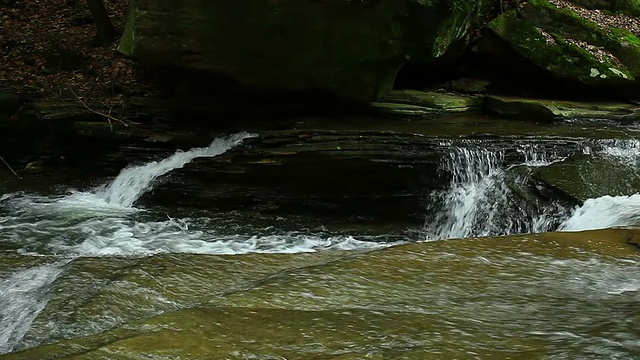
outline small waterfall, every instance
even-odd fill
[[[44,308],[48,301],[47,294],[51,285],[62,271],[66,262],[45,265],[15,272],[8,277],[0,280],[0,354],[11,352],[19,343],[30,327],[32,322]]]
[[[122,170],[118,176],[110,183],[104,185],[97,190],[96,196],[103,199],[110,204],[128,208],[132,206],[143,194],[151,189],[154,180],[163,175],[171,171],[182,167],[196,158],[201,157],[212,157],[222,154],[240,143],[245,139],[254,136],[247,133],[240,133],[224,138],[215,139],[207,148],[195,148],[185,152],[180,150],[171,156],[160,161],[154,161],[138,166],[128,167]]]
[[[449,188],[444,191],[436,191],[431,195],[432,201],[443,207],[439,209],[430,208],[437,213],[434,220],[430,222],[428,232],[430,238],[439,239],[467,237],[481,231],[477,225],[483,226],[485,232],[489,232],[488,225],[496,214],[496,209],[491,209],[492,206],[499,205],[499,200],[491,197],[502,197],[504,193],[504,172],[500,166],[504,157],[504,152],[494,152],[483,149],[474,149],[454,147],[444,161],[444,168],[451,172],[452,176]]]
[[[529,186],[526,177],[508,173],[505,150],[473,146],[451,146],[442,163],[442,169],[452,175],[448,189],[432,191],[428,210],[431,215],[425,227],[427,239],[442,239],[505,235],[519,233],[549,231],[566,216],[567,210],[561,205],[554,203],[541,203],[532,196],[527,195]],[[548,165],[552,162],[563,159],[566,155],[561,155],[556,149],[546,149],[534,144],[523,144],[514,151],[519,155],[521,164],[531,167]]]
[[[613,158],[624,165],[629,166],[638,166],[640,163],[640,140],[631,139],[631,140],[610,139],[606,140],[600,140],[598,143],[600,149],[599,153],[610,158]]]
[[[443,159],[441,167],[444,172],[452,175],[448,188],[432,192],[428,208],[430,215],[425,226],[427,239],[441,239],[505,235],[519,233],[532,233],[557,230],[573,231],[632,225],[640,226],[640,194],[629,196],[608,196],[587,200],[582,207],[571,209],[556,202],[544,202],[538,197],[530,193],[530,185],[527,180],[528,174],[521,176],[509,172],[518,167],[532,167],[545,166],[563,159],[582,148],[582,153],[605,157],[619,164],[636,169],[640,162],[640,141],[633,139],[601,139],[580,143],[572,149],[562,146],[549,148],[538,144],[527,143],[516,145],[515,152],[519,154],[519,158],[506,160],[507,154],[504,149],[496,149],[486,144],[481,146],[471,143],[461,145],[450,143],[448,152]]]

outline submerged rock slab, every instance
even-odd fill
[[[261,133],[259,138],[246,141],[243,149],[212,158],[199,158],[172,173],[166,182],[156,188],[148,200],[158,204],[168,204],[225,211],[239,210],[267,214],[311,216],[337,222],[352,221],[364,223],[397,222],[422,223],[425,203],[425,194],[441,180],[437,173],[442,150],[436,139],[416,135],[381,131],[286,130]]]
[[[444,54],[453,42],[467,39],[473,24],[483,17],[486,9],[492,2],[487,0],[464,2],[450,0],[437,2],[412,0],[352,1],[337,0],[323,1],[275,1],[253,0],[244,2],[199,0],[138,0],[132,1],[124,34],[118,50],[141,63],[195,70],[216,74],[248,87],[265,90],[323,90],[348,99],[367,101],[378,98],[391,88],[397,72],[402,65],[410,61],[429,61]],[[221,85],[222,89],[228,87],[228,82]]]
[[[565,357],[587,358],[605,353],[614,357],[633,357],[640,352],[638,345],[608,346],[640,335],[638,328],[627,325],[640,319],[636,303],[639,254],[637,230],[616,229],[574,233],[550,233],[534,235],[416,243],[369,252],[325,252],[310,254],[220,256],[194,255],[159,255],[142,259],[120,258],[87,258],[74,260],[52,287],[47,308],[34,323],[27,338],[50,342],[51,329],[57,331],[59,342],[1,356],[2,359],[192,359],[299,358],[378,359],[397,358],[416,359],[465,358],[470,353],[483,358],[513,357],[518,358]],[[592,336],[602,340],[588,346],[575,341],[575,336]],[[113,315],[123,324],[114,327]],[[566,330],[571,337],[559,336]]]

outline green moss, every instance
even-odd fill
[[[118,51],[123,54],[128,56],[132,56],[135,52],[135,45],[136,41],[135,36],[135,25],[136,1],[132,0],[129,3],[127,13],[127,19],[123,33],[118,47]]]
[[[600,73],[604,73],[607,69],[587,51],[566,41],[560,36],[551,33],[543,34],[540,28],[529,22],[520,20],[514,10],[504,14],[489,24],[490,28],[499,35],[512,44],[517,51],[538,65],[556,73],[569,77],[574,77],[588,83],[593,80],[590,76],[592,68],[597,68]]]
[[[467,36],[469,28],[480,18],[484,18],[484,14],[487,14],[494,2],[486,0],[475,0],[471,1],[463,0],[453,0],[443,16],[447,20],[440,29],[435,39],[434,44],[433,56],[436,57],[443,55],[451,44]]]
[[[592,21],[581,17],[580,15],[569,9],[565,8],[559,8],[553,9],[543,4],[547,1],[541,0],[537,0],[532,3],[540,7],[536,10],[542,11],[553,20],[550,24],[548,21],[535,21],[541,19],[534,16],[530,18],[535,24],[555,33],[558,37],[567,38],[571,38],[583,41],[600,48],[603,48],[617,58],[627,69],[622,68],[618,63],[610,61],[606,64],[608,68],[613,68],[623,73],[629,78],[640,76],[640,40],[627,30],[615,28],[604,28]],[[616,72],[611,72],[611,75],[616,76]]]
[[[557,7],[546,0],[529,0],[528,2],[532,5],[536,6],[537,7],[541,7],[550,9],[554,10],[558,8]]]
[[[488,25],[500,36],[512,44],[517,51],[537,64],[561,76],[576,78],[586,83],[598,83],[616,80],[631,81],[640,74],[640,41],[629,32],[618,29],[603,28],[593,21],[583,18],[570,9],[558,8],[544,0],[534,0],[526,4],[518,12],[514,10],[501,16]]]

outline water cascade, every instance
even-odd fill
[[[460,145],[449,142],[441,145],[450,147],[441,164],[442,171],[452,175],[448,188],[433,191],[429,198],[429,212],[424,230],[428,240],[545,232],[554,230],[571,231],[606,228],[615,226],[640,225],[640,195],[609,197],[587,200],[581,208],[573,209],[557,201],[545,202],[531,192],[531,186],[527,179],[528,174],[522,174],[514,170],[548,165],[572,155],[572,151],[561,147],[549,147],[539,144],[520,144],[515,151],[521,157],[507,162],[507,152],[503,149],[476,146],[472,143]],[[640,140],[604,140],[584,141],[580,146],[583,153],[604,157],[623,166],[636,167],[640,160]]]
[[[507,165],[505,150],[470,145],[463,146],[448,144],[450,150],[443,160],[441,165],[444,172],[452,174],[448,188],[433,191],[430,196],[429,213],[434,215],[428,216],[425,227],[427,239],[443,239],[488,236],[495,236],[522,233],[542,232],[551,230],[567,216],[568,210],[558,203],[554,202],[543,203],[530,192],[526,176],[508,170],[516,166],[525,167],[543,166],[564,159],[567,155],[554,148],[549,149],[531,144],[524,144],[515,150],[521,157],[515,165]]]
[[[207,147],[199,148],[195,148],[185,152],[179,151],[167,158],[157,162],[153,161],[140,166],[127,167],[111,182],[98,189],[96,195],[109,203],[125,207],[130,207],[146,192],[150,189],[154,180],[163,175],[171,171],[182,167],[196,158],[201,157],[212,157],[222,154],[252,135],[247,133],[239,133],[225,138],[220,138],[215,140]]]
[[[571,217],[566,220],[559,226],[558,230],[563,231],[574,231],[600,229],[604,228],[626,226],[640,226],[640,194],[636,194],[629,196],[605,196],[593,199],[589,199],[580,207],[575,210]]]
[[[28,330],[32,322],[44,308],[48,300],[47,294],[51,285],[64,269],[66,261],[56,264],[44,265],[17,271],[0,280],[0,354],[12,351]]]
[[[359,240],[351,236],[306,232],[302,230],[282,232],[277,229],[250,229],[246,232],[228,231],[224,226],[225,221],[209,218],[174,218],[161,211],[157,213],[152,209],[139,210],[132,207],[143,194],[152,189],[155,180],[172,170],[180,168],[195,158],[218,156],[252,135],[241,133],[229,137],[214,140],[209,147],[180,151],[163,160],[125,168],[115,179],[91,191],[76,191],[63,196],[44,196],[21,194],[8,194],[0,198],[0,238],[0,244],[8,244],[24,253],[36,255],[47,254],[66,254],[72,256],[133,255],[144,255],[168,252],[176,253],[227,254],[258,253],[285,253],[312,252],[321,249],[346,249],[375,248],[389,245]]]
[[[274,226],[225,229],[225,221],[212,214],[201,217],[170,217],[164,208],[137,209],[133,207],[142,195],[153,188],[154,183],[159,177],[183,166],[198,157],[217,156],[234,147],[251,135],[242,133],[213,141],[209,147],[178,152],[163,160],[126,168],[112,181],[89,191],[76,191],[62,195],[5,194],[0,199],[0,245],[5,249],[28,255],[62,255],[66,257],[109,255],[144,256],[160,253],[239,254],[250,253],[287,253],[310,252],[329,249],[350,250],[375,249],[398,243],[388,240],[379,242],[372,238],[301,229],[294,231],[283,231]],[[444,154],[440,165],[442,174],[448,180],[443,188],[431,191],[428,197],[429,205],[426,223],[419,239],[410,232],[405,241],[503,235],[557,230],[570,231],[640,224],[640,194],[629,196],[605,197],[587,200],[581,207],[574,209],[558,202],[542,199],[530,182],[531,170],[561,160],[578,151],[606,157],[629,166],[636,166],[640,159],[640,143],[633,141],[616,141],[607,140],[581,144],[577,147],[523,142],[508,150],[489,141],[450,141],[441,143]],[[65,269],[66,261],[5,273],[0,279],[0,354],[15,350],[33,322],[46,305],[51,287]],[[630,285],[625,282],[621,292],[638,291],[637,282]]]
[[[5,195],[0,198],[0,202],[7,211],[7,216],[0,216],[0,244],[10,242],[18,243],[21,252],[29,252],[29,242],[47,244],[50,250],[44,253],[66,253],[71,255],[132,254],[153,251],[148,248],[136,248],[136,237],[153,231],[154,223],[144,224],[126,219],[132,212],[130,208],[140,196],[150,189],[154,180],[170,171],[181,167],[197,157],[220,155],[238,144],[251,134],[241,133],[229,137],[214,140],[209,147],[192,149],[186,152],[179,151],[164,160],[124,169],[116,179],[92,192],[77,192],[61,197],[42,197],[19,194]],[[0,354],[10,352],[18,345],[33,321],[44,308],[48,300],[47,294],[52,284],[63,271],[70,259],[60,263],[39,266],[15,272],[4,278],[0,278]],[[166,222],[155,223],[157,233],[180,234],[180,224],[170,219]],[[84,241],[78,243],[69,243],[69,238],[78,238]],[[159,239],[152,237],[146,239],[152,242]],[[38,255],[43,252],[31,248]]]
[[[573,210],[572,215],[568,218],[557,228],[561,231],[574,231],[598,229],[613,227],[640,226],[640,193],[628,196],[604,196],[593,199],[587,199],[583,205]],[[628,167],[635,172],[640,162],[640,140],[601,140],[597,142],[598,154],[622,167]]]

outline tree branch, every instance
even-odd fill
[[[96,110],[92,108],[74,92],[74,90],[70,87],[69,89],[74,96],[86,109],[95,114],[105,117],[109,123],[111,129],[113,129],[112,121],[117,122],[126,127],[127,127],[135,123],[129,121],[123,120],[106,113]]]
[[[7,168],[19,179],[22,179],[14,170],[5,160],[1,155],[0,157],[0,161],[2,161]]]

